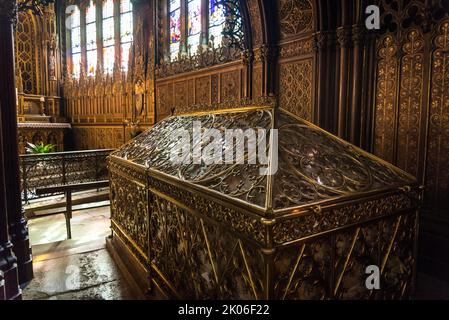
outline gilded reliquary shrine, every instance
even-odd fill
[[[416,272],[417,219],[420,193],[416,179],[401,170],[305,121],[284,110],[270,107],[250,107],[235,111],[230,110],[171,116],[112,153],[109,160],[111,188],[111,216],[114,246],[130,254],[146,276],[147,285],[157,287],[166,297],[195,299],[320,299],[403,298],[410,295]],[[193,124],[199,122],[205,133],[213,127],[221,132],[230,129],[265,129],[269,137],[278,129],[278,160],[274,157],[273,139],[268,138],[267,153],[269,158],[268,175],[260,175],[261,164],[173,164],[170,153],[179,141],[172,134],[178,130],[188,132],[193,146]],[[383,285],[381,290],[373,291],[365,289],[365,268],[370,265],[380,265]],[[217,143],[224,153],[227,146],[224,138]],[[248,159],[250,155],[247,150],[243,158]]]
[[[449,0],[0,0],[0,299],[105,299],[110,300],[157,299],[231,300],[342,300],[449,299]]]

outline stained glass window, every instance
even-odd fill
[[[70,22],[71,24],[71,47],[72,69],[72,76],[78,79],[80,75],[81,55],[81,36],[80,15],[80,11],[76,5],[72,13]]]
[[[129,59],[129,54],[133,39],[133,21],[132,4],[130,0],[120,0],[120,36],[121,58],[121,67],[123,71],[127,71],[128,67]]]
[[[87,75],[90,76],[94,76],[96,71],[97,61],[97,46],[96,39],[97,35],[96,28],[96,8],[94,2],[91,0],[87,8],[86,13],[86,41]]]
[[[112,74],[114,66],[115,54],[115,43],[114,20],[114,0],[105,0],[103,3],[103,19],[102,23],[103,37],[103,69],[106,74]]]
[[[209,41],[213,37],[213,41],[215,45],[221,44],[223,36],[223,32],[226,19],[226,15],[224,6],[217,0],[209,0]]]
[[[200,47],[198,46],[213,43],[216,48],[218,45],[239,50],[244,50],[244,38],[242,18],[239,5],[241,0],[167,0],[169,37],[168,43],[169,47],[169,56],[172,61],[179,56],[179,51],[185,47],[190,54],[195,54]]]
[[[201,23],[201,0],[188,0],[188,36],[187,43],[192,53],[196,53],[199,43],[200,45]]]
[[[239,49],[243,49],[244,36],[242,19],[239,4],[239,0],[209,0],[209,28],[208,32],[209,40],[213,37],[215,46],[219,44]]]
[[[169,0],[169,12],[170,44],[170,57],[172,60],[177,57],[180,49],[181,31],[181,5],[180,0]]]

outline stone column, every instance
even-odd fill
[[[13,246],[10,240],[8,229],[8,223],[6,199],[6,188],[4,176],[5,172],[5,168],[3,158],[3,150],[0,153],[0,300],[11,299],[21,299],[21,292],[18,281],[18,275],[17,260],[12,250]],[[0,149],[3,149],[4,145],[0,129]],[[3,97],[3,92],[0,92],[0,97]],[[0,12],[0,26],[2,16]],[[3,8],[0,1],[0,10]]]
[[[0,101],[1,123],[1,132],[4,143],[0,151],[3,155],[4,171],[4,180],[6,187],[6,206],[8,222],[8,230],[11,241],[14,247],[14,253],[17,258],[17,263],[19,279],[19,283],[22,285],[30,281],[33,276],[31,250],[29,244],[29,240],[27,224],[24,218],[21,203],[18,147],[17,124],[17,113],[15,89],[15,68],[13,32],[13,26],[14,22],[17,17],[17,5],[15,0],[0,0],[0,76]]]

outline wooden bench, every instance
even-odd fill
[[[36,189],[36,194],[38,195],[52,193],[64,193],[66,200],[66,210],[64,214],[65,215],[67,234],[67,239],[72,239],[71,231],[71,227],[70,220],[72,217],[72,193],[78,191],[82,191],[107,187],[109,186],[109,180],[101,180],[103,181],[85,182],[87,183],[72,184],[60,186],[45,187]]]

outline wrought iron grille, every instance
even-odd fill
[[[95,181],[108,179],[107,161],[107,157],[113,149],[103,149],[99,150],[93,150],[49,153],[45,154],[34,154],[20,155],[21,192],[22,200],[26,203],[33,199],[49,196],[53,194],[36,195],[36,189],[44,187],[66,185],[70,184]]]

